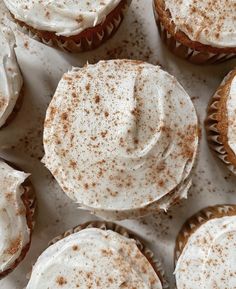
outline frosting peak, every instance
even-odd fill
[[[0,127],[4,125],[6,121],[12,112],[20,93],[23,84],[23,80],[18,66],[16,58],[14,49],[15,45],[15,38],[13,33],[11,29],[4,26],[0,24],[0,48],[1,46],[0,53]]]
[[[150,64],[132,61],[118,60],[116,61],[102,61],[95,65],[89,65],[83,68],[76,68],[64,75],[60,82],[46,115],[44,134],[44,140],[45,156],[43,161],[53,174],[65,192],[83,207],[102,215],[104,211],[112,213],[119,211],[128,214],[139,209],[143,210],[166,197],[171,192],[182,192],[182,185],[189,182],[188,178],[193,165],[197,149],[198,140],[197,119],[193,105],[188,95],[173,77],[156,66]]]
[[[81,288],[102,289],[132,288],[141,289],[162,289],[161,281],[154,270],[152,266],[138,248],[135,241],[127,238],[113,231],[104,231],[100,229],[93,228],[89,228],[73,234],[57,242],[49,247],[38,259],[33,269],[30,280],[26,289],[42,289],[49,288],[58,289],[56,288],[71,289]]]
[[[26,219],[26,214],[25,207],[21,198],[21,197],[24,192],[21,185],[29,175],[15,170],[9,166],[4,162],[0,160],[0,237],[0,273],[10,268],[11,266],[21,254],[23,247],[28,243],[30,239],[30,235]]]

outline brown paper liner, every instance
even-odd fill
[[[29,179],[26,179],[22,186],[24,190],[24,192],[21,197],[26,209],[26,214],[27,224],[30,231],[30,239],[29,241],[22,250],[20,255],[11,266],[11,267],[6,270],[2,272],[0,272],[0,280],[7,276],[10,273],[22,262],[25,257],[30,247],[33,229],[34,229],[35,222],[34,218],[36,207],[36,197],[34,189],[32,184]],[[19,170],[16,166],[9,163],[10,162],[5,162],[7,163],[12,167],[18,170]]]
[[[125,14],[132,0],[122,0],[114,10],[108,14],[104,22],[95,26],[96,27],[89,28],[77,35],[68,37],[64,36],[57,36],[56,33],[47,31],[37,30],[23,22],[18,20],[12,15],[14,19],[21,31],[28,35],[32,38],[45,44],[51,46],[58,48],[64,51],[77,53],[82,52],[88,51],[96,48],[101,45],[107,40],[113,36],[118,29],[123,20]]]
[[[236,174],[236,156],[228,144],[228,139],[227,135],[228,127],[227,106],[227,101],[231,84],[233,79],[236,75],[236,69],[228,74],[225,78],[216,92],[213,96],[209,104],[207,112],[207,117],[205,123],[205,127],[206,129],[208,142],[210,147],[222,162],[224,162],[230,171]]]
[[[92,222],[87,222],[78,226],[73,228],[74,229],[69,230],[55,238],[49,243],[49,247],[50,246],[54,244],[60,240],[74,233],[76,233],[87,228],[98,228],[104,230],[111,230],[119,234],[128,238],[134,239],[138,248],[141,252],[147,259],[149,261],[160,280],[164,289],[169,287],[167,281],[166,282],[164,271],[160,262],[154,258],[154,256],[153,252],[144,245],[142,240],[135,235],[134,233],[127,229],[121,226],[111,222],[99,221],[90,221]]]
[[[202,210],[196,214],[186,221],[186,222],[181,229],[176,240],[175,253],[175,266],[177,262],[177,261],[180,256],[190,237],[196,230],[209,220],[217,218],[221,218],[227,216],[232,216],[236,215],[236,205],[215,205],[217,206],[208,207]]]
[[[17,114],[21,108],[23,103],[24,93],[24,87],[22,87],[19,95],[15,105],[12,112],[7,119],[4,125],[0,127],[0,130],[8,126],[15,118]]]
[[[219,48],[213,47],[209,45],[205,45],[199,42],[190,40],[186,34],[181,31],[177,31],[175,24],[171,20],[171,16],[168,10],[165,10],[165,5],[164,0],[153,0],[153,6],[154,14],[158,28],[161,38],[166,45],[172,53],[179,57],[187,60],[195,64],[217,64],[236,57],[236,47],[232,48]]]

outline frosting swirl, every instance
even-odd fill
[[[30,232],[27,224],[25,207],[21,197],[24,191],[23,190],[22,184],[28,176],[28,174],[15,170],[8,165],[4,162],[0,160],[0,237],[0,273],[10,268],[21,254],[22,250],[29,241],[30,239]]]
[[[16,58],[14,49],[15,45],[15,38],[13,33],[11,29],[4,26],[0,24],[0,43],[1,47],[0,52],[0,127],[4,125],[6,121],[12,112],[20,93],[23,84],[23,80],[18,66]]]
[[[236,240],[236,216],[227,216],[219,218],[211,219],[202,225],[190,236],[177,262],[175,273],[177,288],[180,289],[186,288],[197,289],[212,289],[216,288],[225,289],[232,289],[236,288],[236,274],[235,270],[236,266],[236,252],[235,248]]]
[[[235,116],[236,106],[236,71],[235,69],[235,74],[234,78],[233,78],[230,86],[229,93],[227,100],[227,107],[228,127],[227,136],[228,138],[228,144],[236,156],[236,120]]]
[[[129,239],[113,231],[105,231],[95,228],[89,228],[73,234],[57,242],[44,251],[37,261],[33,269],[31,277],[26,289],[61,288],[65,289],[88,288],[104,289],[107,288],[111,289],[122,288],[151,289],[162,289],[161,281],[154,270],[152,266],[143,254],[139,250],[134,239]]]
[[[103,22],[108,14],[117,7],[121,0],[102,0],[104,1],[96,0],[91,1],[85,0],[71,0],[67,1],[61,0],[22,0],[4,0],[7,7],[14,16],[17,19],[24,22],[32,27],[36,29],[54,32],[58,35],[65,36],[71,36],[76,35],[87,29],[95,26]]]
[[[193,105],[189,97],[174,77],[163,71],[160,67],[145,63],[125,60],[102,61],[95,65],[89,65],[83,68],[74,68],[63,76],[47,111],[44,132],[44,141],[45,155],[43,161],[55,177],[66,194],[79,203],[82,208],[86,208],[108,218],[127,218],[134,214],[141,215],[146,213],[153,206],[159,205],[166,210],[174,198],[186,197],[183,189],[189,187],[189,175],[193,165],[196,154],[198,141],[197,118]],[[169,193],[174,195],[171,199]]]
[[[236,0],[206,0],[202,1],[188,0],[164,0],[166,10],[168,9],[175,24],[177,29],[182,31],[193,41],[197,41],[203,44],[210,45],[214,47],[226,48],[231,47],[236,47],[236,31],[235,29],[236,25],[235,10]]]

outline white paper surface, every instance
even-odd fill
[[[30,250],[25,259],[14,272],[0,282],[0,289],[23,289],[27,283],[26,276],[39,255],[47,246],[48,242],[57,235],[76,225],[95,218],[88,213],[78,210],[76,205],[64,194],[50,174],[40,161],[43,155],[42,136],[43,123],[47,106],[63,73],[67,71],[73,66],[82,66],[87,62],[94,63],[101,59],[118,58],[129,58],[143,60],[156,64],[160,63],[164,69],[176,76],[179,81],[191,96],[196,107],[202,131],[199,154],[189,198],[173,208],[166,214],[148,216],[140,220],[126,221],[120,223],[133,230],[147,241],[155,253],[162,261],[171,289],[174,288],[173,266],[173,254],[175,239],[180,228],[186,219],[199,210],[209,205],[228,203],[236,203],[236,178],[213,156],[206,143],[203,124],[208,101],[227,72],[236,65],[235,60],[216,66],[198,66],[190,64],[173,56],[160,41],[153,15],[151,0],[134,0],[124,22],[118,32],[114,37],[100,48],[92,52],[74,55],[61,52],[55,49],[47,47],[18,32],[16,33],[18,45],[17,56],[24,78],[24,101],[23,106],[11,125],[0,131],[0,156],[15,163],[27,172],[31,173],[31,178],[36,190],[38,202],[36,225]]]

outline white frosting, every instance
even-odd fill
[[[191,0],[164,0],[165,6],[170,12],[173,20],[177,28],[182,31],[193,41],[197,41],[203,44],[210,45],[214,47],[236,47],[236,25],[235,10],[236,0],[205,0],[201,1]]]
[[[193,233],[188,240],[181,255],[178,259],[175,272],[176,278],[177,289],[191,288],[192,289],[235,289],[236,287],[236,238],[236,216],[226,217],[209,220]]]
[[[191,100],[176,79],[156,66],[150,64],[121,60],[114,61],[102,61],[95,65],[89,65],[83,68],[76,68],[64,75],[60,82],[46,115],[44,134],[44,140],[45,156],[43,161],[55,177],[66,194],[79,203],[81,207],[89,209],[97,214],[112,218],[112,213],[117,215],[124,213],[126,218],[138,210],[138,214],[143,214],[145,209],[157,203],[166,209],[173,199],[169,200],[169,193],[178,192],[173,197],[186,197],[186,191],[189,187],[189,175],[193,165],[197,149],[198,140],[197,117]]]
[[[134,240],[125,237],[113,231],[104,231],[100,229],[90,228],[71,235],[59,241],[47,249],[38,259],[33,269],[30,280],[26,289],[39,289],[52,288],[75,289],[79,288],[84,289],[88,288],[95,289],[115,289],[119,288],[152,289],[162,289],[161,281],[154,270],[152,266],[143,254],[139,250]]]
[[[231,83],[231,84],[228,97],[227,100],[227,107],[228,127],[227,136],[228,138],[228,144],[236,156],[236,153],[236,109],[236,75],[235,75]]]
[[[12,112],[20,93],[23,84],[23,80],[18,66],[16,58],[14,49],[15,45],[15,38],[13,32],[8,28],[0,24],[0,48],[1,46],[0,53],[0,127],[4,125],[6,121]]]
[[[76,35],[88,28],[93,27],[103,22],[108,14],[122,1],[120,0],[73,0],[33,0],[4,0],[6,5],[15,18],[26,23],[35,29],[55,32],[57,35],[68,36]]]
[[[4,162],[0,160],[0,237],[0,273],[10,268],[14,262],[21,254],[23,247],[29,242],[30,238],[30,232],[27,224],[25,207],[23,202],[21,198],[23,191],[22,184],[28,176],[28,174],[15,170],[8,165]]]

